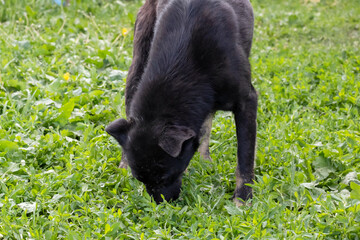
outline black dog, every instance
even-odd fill
[[[162,201],[161,193],[167,201],[177,199],[181,188],[182,176],[197,148],[204,157],[209,157],[208,147],[212,116],[216,110],[232,111],[235,116],[238,147],[238,163],[236,171],[237,184],[233,198],[239,203],[252,197],[252,189],[247,184],[253,183],[254,156],[256,136],[257,95],[251,83],[251,74],[249,60],[253,31],[253,12],[249,0],[147,0],[138,13],[135,27],[133,61],[128,74],[126,92],[126,110],[128,120],[122,119],[115,120],[105,130],[121,144],[127,160],[122,160],[123,167],[129,164],[134,177],[144,183],[148,192],[158,203]],[[201,137],[204,138],[199,149]]]

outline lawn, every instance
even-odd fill
[[[174,202],[157,205],[150,198],[142,184],[132,177],[130,171],[118,168],[121,158],[121,149],[115,141],[104,132],[104,127],[113,120],[125,115],[124,102],[124,90],[127,72],[132,59],[132,36],[136,13],[142,2],[138,0],[107,1],[97,0],[71,0],[71,7],[62,8],[49,0],[0,0],[0,239],[360,239],[360,0],[252,0],[255,16],[255,33],[251,59],[254,85],[259,93],[257,152],[255,172],[254,197],[248,206],[236,207],[230,199],[235,187],[236,143],[234,120],[231,113],[219,112],[215,117],[211,138],[211,155],[213,162],[206,161],[195,155],[185,175],[180,199]]]

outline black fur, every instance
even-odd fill
[[[237,174],[241,183],[235,190],[234,197],[246,200],[252,196],[251,188],[244,184],[253,182],[253,171],[256,129],[257,95],[251,83],[251,75],[249,59],[253,30],[253,17],[252,8],[248,0],[147,0],[138,14],[135,26],[133,62],[128,73],[126,92],[126,110],[128,120],[123,119],[114,121],[105,130],[116,138],[123,148],[126,158],[134,176],[145,184],[147,190],[158,203],[162,201],[161,194],[168,200],[179,198],[182,174],[199,145],[200,130],[207,116],[218,110],[232,111],[235,116],[238,141],[238,161]]]

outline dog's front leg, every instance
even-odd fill
[[[237,155],[238,153],[238,162],[236,170],[236,188],[234,194],[234,202],[238,205],[243,205],[246,200],[252,198],[252,188],[245,184],[252,184],[254,177],[254,159],[255,155],[256,135],[256,127],[257,105],[257,94],[254,88],[251,85],[251,90],[248,96],[240,105],[234,112],[235,117],[238,148]]]
[[[127,78],[126,85],[125,99],[126,111],[127,116],[129,116],[129,111],[131,103],[133,96],[136,91],[147,63],[154,31],[154,27],[156,19],[157,0],[147,0],[140,10],[139,10],[135,24],[134,34],[133,51],[133,58],[131,66],[130,66]],[[124,154],[122,154],[122,158],[119,168],[127,168],[128,164],[127,160]]]

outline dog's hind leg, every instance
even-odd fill
[[[211,132],[212,122],[213,116],[214,118],[214,113],[211,113],[206,119],[200,131],[201,138],[200,139],[200,145],[198,149],[199,152],[201,157],[207,160],[212,160],[210,156],[209,145]]]

